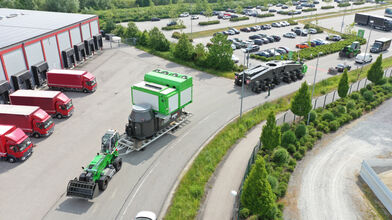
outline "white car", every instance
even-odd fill
[[[199,19],[199,16],[197,15],[192,15],[191,18],[193,20]]]
[[[372,58],[373,59],[371,54],[366,54],[366,57],[364,53],[360,53],[362,54],[358,54],[355,59],[355,62],[361,64],[368,63],[372,62]]]
[[[232,60],[234,63],[238,63],[239,62],[239,58],[237,57],[233,54],[232,56]]]
[[[225,20],[229,20],[231,17],[232,16],[224,15],[223,18]]]
[[[181,12],[180,17],[188,17],[189,15],[189,13],[187,12],[183,12],[185,13],[182,13]]]
[[[150,211],[142,211],[138,213],[137,214],[135,218],[135,220],[157,220],[157,218],[156,214]]]

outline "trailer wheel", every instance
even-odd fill
[[[38,132],[34,132],[36,133],[33,133],[33,137],[38,138],[42,137],[41,136]]]
[[[98,181],[98,186],[101,191],[104,191],[107,187],[109,181],[109,177],[107,176],[102,176]]]
[[[9,164],[10,163],[12,163],[16,162],[16,159],[14,157],[10,156],[8,159]]]
[[[62,117],[62,113],[61,115],[60,113],[56,115],[56,118],[61,119]]]
[[[113,161],[113,165],[117,173],[121,168],[122,166],[122,158],[118,157],[114,159],[116,160]]]
[[[83,89],[84,94],[85,93],[88,93],[88,90],[87,89]]]

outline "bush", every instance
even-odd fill
[[[271,13],[266,13],[262,14],[258,14],[257,16],[258,18],[271,17],[276,15],[272,13]]]
[[[331,5],[330,5],[328,6],[322,6],[321,9],[331,9],[335,7]]]
[[[338,7],[347,7],[351,5],[350,3],[346,2],[344,3],[340,3],[339,2]]]
[[[359,98],[359,94],[356,92],[355,92],[351,94],[350,97],[355,100],[358,100]]]
[[[317,115],[316,111],[312,110],[310,112],[310,117],[309,121],[312,122],[314,122],[316,120],[317,116]],[[307,114],[306,119],[307,121],[308,116]]]
[[[285,194],[287,190],[287,185],[288,187],[287,183],[282,182],[280,183],[279,184],[277,192],[278,190],[278,197],[283,197]]]
[[[291,158],[290,159],[288,165],[291,166],[296,166],[296,164],[297,164],[295,159]]]
[[[291,144],[295,144],[296,140],[296,137],[293,131],[289,130],[289,131],[284,132],[282,136],[282,140],[281,143],[283,147],[287,147]]]
[[[365,91],[363,94],[364,99],[368,102],[370,102],[374,100],[374,95],[372,91]]]
[[[301,160],[303,156],[301,153],[297,152],[295,152],[293,156],[296,160]]]
[[[388,82],[392,84],[392,78],[391,76],[388,80]]]
[[[299,138],[304,137],[306,135],[307,131],[307,129],[305,125],[303,124],[299,124],[296,129],[295,132],[296,137]]]
[[[287,123],[284,123],[281,127],[281,133],[283,133],[289,130],[290,130],[291,126]]]
[[[326,111],[322,116],[322,120],[330,122],[331,121],[335,119],[335,117],[333,113],[329,111]]]
[[[289,154],[286,149],[285,149],[281,147],[280,147],[276,149],[273,154],[272,159],[274,162],[280,165],[282,165],[288,162],[289,158]]]
[[[249,17],[245,16],[240,17],[230,18],[230,21],[235,22],[245,20],[249,20]]]
[[[199,25],[202,26],[211,25],[215,24],[219,24],[221,22],[218,20],[210,20],[212,21],[199,22]]]
[[[296,152],[296,148],[294,144],[289,144],[288,148],[287,146],[287,150],[290,154],[294,154]]]
[[[302,9],[303,13],[304,12],[316,11],[318,9],[316,8],[305,8],[307,9]]]
[[[312,149],[314,144],[310,142],[309,142],[305,143],[306,150],[307,149],[309,150]]]
[[[340,123],[336,120],[334,120],[330,122],[329,127],[331,131],[335,131],[340,127]]]
[[[268,174],[267,179],[270,185],[272,190],[274,191],[278,186],[278,182],[277,178],[271,175],[269,175]]]
[[[388,92],[391,93],[392,93],[392,85],[386,84],[388,85],[383,85],[382,88],[383,89]]]
[[[243,219],[245,219],[249,217],[250,213],[249,209],[245,208],[242,208],[239,213],[240,217]]]
[[[355,101],[351,100],[349,100],[346,105],[348,111],[349,111],[355,108]]]
[[[323,135],[323,133],[319,131],[316,132],[316,137],[319,139],[321,139]]]
[[[359,2],[355,2],[352,4],[357,5],[361,5],[365,3],[366,2],[361,1]]]
[[[338,105],[337,108],[338,113],[342,114],[346,113],[346,108],[342,105]]]
[[[184,29],[187,27],[184,25],[171,25],[173,26],[168,26],[162,27],[162,30],[168,31],[173,30],[180,29]]]
[[[366,89],[368,90],[372,90],[373,87],[372,84],[368,84],[367,86],[366,84]]]

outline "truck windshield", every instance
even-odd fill
[[[26,139],[21,143],[17,145],[16,145],[19,151],[21,152],[25,150],[29,145],[30,147],[31,142],[29,138]]]
[[[377,42],[375,42],[372,47],[376,48],[380,48],[381,47],[381,43]]]
[[[40,123],[38,123],[38,127],[41,129],[46,129],[53,124],[53,122],[52,118],[50,118],[44,122]]]
[[[96,82],[95,77],[93,80],[89,81],[88,81],[85,83],[89,86],[92,86],[96,84]]]
[[[69,101],[68,103],[63,106],[65,106],[65,110],[66,108],[67,110],[71,108],[73,105],[72,101]]]

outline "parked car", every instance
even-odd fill
[[[294,15],[297,15],[302,13],[302,11],[300,10],[296,10],[295,12],[294,10]]]
[[[265,37],[272,43],[273,42],[275,42],[274,38],[270,36]]]
[[[241,28],[240,31],[247,32],[251,32],[251,29],[248,27],[244,27],[246,28]]]
[[[253,41],[255,45],[263,45],[263,40],[259,39],[256,39]]]
[[[281,48],[276,48],[275,50],[281,55],[289,53],[287,51]]]
[[[314,0],[313,3],[314,4],[318,4],[321,3],[317,0]]]
[[[238,18],[239,16],[235,14],[233,14],[232,13],[231,18]]]
[[[253,33],[254,32],[258,30],[254,27],[250,27],[250,29]]]
[[[184,12],[180,14],[180,17],[188,17],[189,15],[189,13],[188,12]]]
[[[276,3],[276,7],[282,7],[284,5],[282,3],[278,3],[277,5]]]
[[[297,5],[296,8],[297,9],[301,9],[304,8],[300,5]]]
[[[277,42],[281,40],[281,37],[276,35],[271,35],[271,37],[273,37],[275,42]]]
[[[235,13],[236,11],[237,10],[233,9],[228,8],[227,10],[226,8],[226,12],[228,12]]]
[[[233,59],[231,60],[235,63],[238,63],[239,62],[239,58],[237,57],[233,54],[231,59]]]
[[[199,17],[198,15],[192,15],[191,18],[192,20],[196,20],[200,18]]]
[[[257,30],[255,31],[260,31],[261,29],[259,25],[256,25],[253,27]]]
[[[287,21],[283,21],[279,23],[283,24],[282,23],[286,26],[290,26],[290,22],[289,24]]]
[[[167,26],[173,26],[177,25],[177,22],[176,21],[172,21],[168,23]]]
[[[240,34],[240,31],[235,28],[230,28],[229,30],[233,31],[235,34]]]
[[[280,7],[283,9],[288,9],[288,6],[286,5],[284,5]]]
[[[282,46],[280,47],[278,47],[278,49],[282,49],[286,51],[288,54],[291,50],[289,48]]]
[[[215,16],[220,14],[221,13],[217,11],[213,11],[212,15]],[[223,14],[222,13],[222,15],[223,15]]]
[[[264,50],[265,51],[261,51],[254,54],[256,55],[266,57],[267,57],[267,58],[272,56],[270,53]]]
[[[293,32],[295,32],[297,30],[301,30],[301,27],[295,26],[297,27],[294,27],[290,30]]]
[[[302,42],[304,43],[300,43],[296,45],[296,48],[302,49],[307,48],[309,48],[309,46],[307,42]]]
[[[281,27],[281,25],[279,23],[275,22],[270,25],[273,27]]]
[[[351,68],[351,66],[347,64],[338,64],[335,68],[338,72],[342,72],[346,69],[349,71]]]
[[[273,13],[276,12],[278,11],[275,9],[270,9],[267,11]]]
[[[241,47],[241,43],[239,42],[233,41],[232,45],[236,46],[235,47],[235,49],[240,49]]]
[[[313,40],[316,44],[317,45],[323,45],[327,43],[323,40],[319,38]]]
[[[135,218],[135,220],[157,220],[156,214],[150,211],[142,211],[138,213],[137,214]]]
[[[355,59],[355,62],[361,64],[370,63],[372,60],[373,59],[371,54],[366,54],[366,57],[365,54],[361,53],[362,54],[358,54]]]
[[[297,35],[296,34],[292,32],[287,32],[289,33],[285,33],[283,36],[283,37],[290,38],[296,38]]]
[[[271,54],[269,55],[276,56],[280,56],[280,53],[277,52],[275,48],[272,48],[265,50]]]
[[[261,38],[266,38],[268,36],[265,34],[262,33],[258,34]]]
[[[298,29],[293,32],[295,32],[297,36],[307,36],[308,32],[306,30],[302,29]]]
[[[156,17],[152,17],[151,20],[152,21],[160,21],[160,18]]]
[[[258,51],[260,48],[258,45],[253,45],[250,47],[245,48],[245,52],[248,53],[250,53]]]
[[[252,39],[252,40],[256,39],[260,39],[262,37],[258,35],[252,35],[248,37],[250,38],[248,39]]]
[[[317,34],[317,30],[313,28],[309,28],[308,30],[307,28],[307,32],[310,34]]]
[[[340,41],[341,40],[341,36],[337,35],[328,35],[326,38],[326,40],[336,41]]]
[[[227,31],[229,35],[235,35],[236,34],[233,30],[229,30]]]
[[[224,15],[222,19],[227,20],[229,20],[231,18],[231,14],[230,16],[228,15]]]
[[[260,39],[264,41],[262,42],[265,44],[267,44],[271,42],[267,39],[269,38],[264,38]]]
[[[261,28],[263,30],[271,29],[271,25],[265,24],[267,25],[262,25]]]

